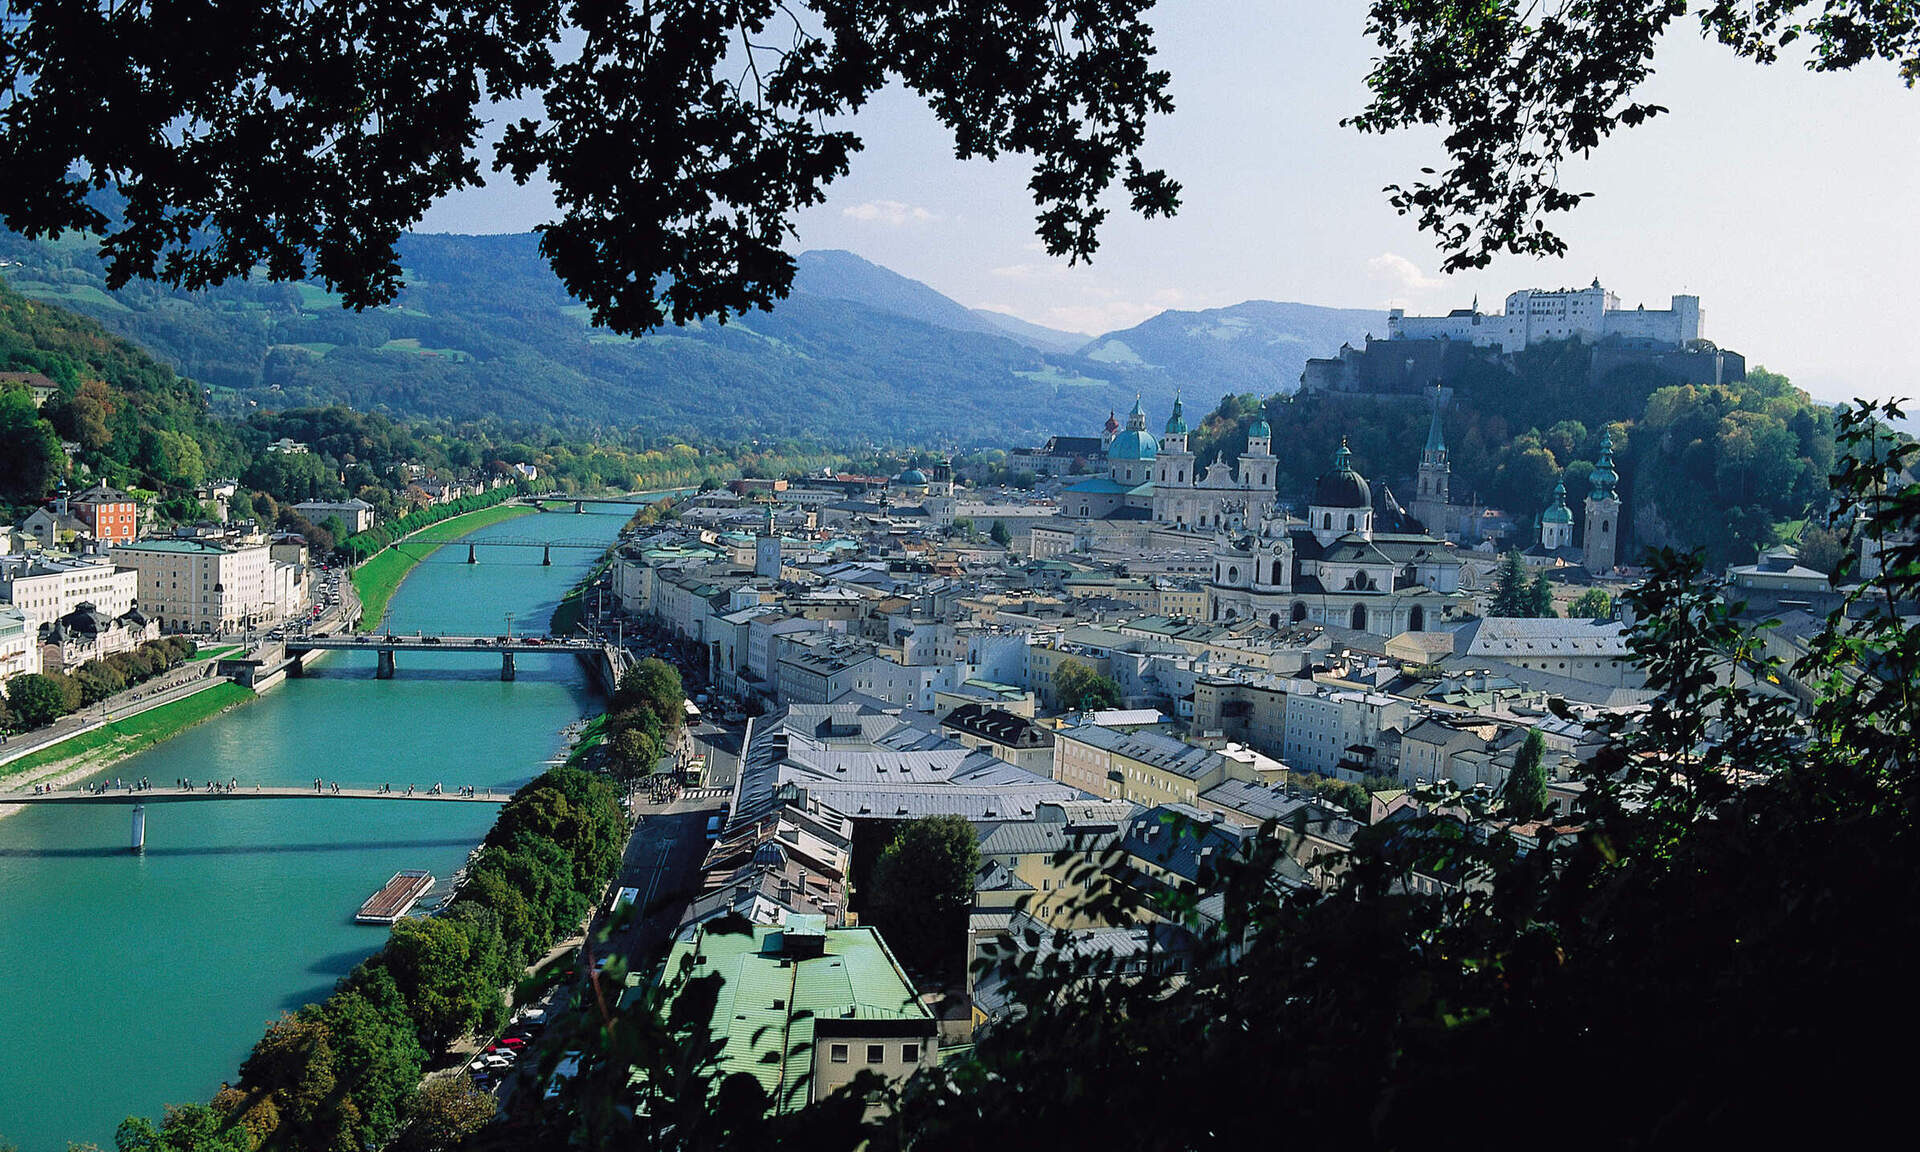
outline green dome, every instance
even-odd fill
[[[1264,417],[1259,417],[1249,428],[1248,434],[1250,438],[1271,438],[1271,427]]]
[[[1183,407],[1180,397],[1177,392],[1170,417],[1165,426],[1165,434],[1170,436],[1177,435],[1185,436],[1188,432],[1188,427],[1183,417]]]
[[[1557,484],[1554,495],[1554,504],[1542,515],[1542,522],[1550,524],[1572,524],[1572,515],[1567,505],[1564,479]]]
[[[906,485],[916,485],[928,483],[926,475],[916,468],[909,468],[895,477],[896,482]]]
[[[1130,429],[1117,435],[1108,452],[1108,459],[1113,460],[1155,460],[1158,452],[1158,442],[1151,434],[1143,429]]]

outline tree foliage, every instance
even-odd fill
[[[1561,166],[1596,149],[1616,129],[1633,127],[1668,110],[1639,97],[1664,33],[1692,7],[1704,33],[1748,59],[1771,64],[1789,44],[1810,47],[1809,69],[1838,72],[1875,59],[1895,63],[1908,87],[1920,76],[1920,24],[1904,6],[1836,0],[1728,0],[1691,6],[1683,0],[1625,0],[1545,6],[1509,0],[1464,5],[1445,0],[1373,0],[1366,29],[1381,51],[1367,77],[1372,101],[1346,123],[1368,133],[1423,126],[1441,129],[1448,161],[1415,180],[1386,188],[1390,204],[1439,240],[1446,272],[1486,266],[1499,251],[1538,256],[1564,255],[1566,244],[1548,225],[1548,217],[1569,211],[1590,194],[1561,187]]]
[[[368,0],[317,6],[281,1],[234,12],[145,5],[9,5],[0,59],[19,81],[0,96],[0,163],[14,176],[0,193],[0,219],[30,237],[77,231],[99,236],[113,287],[144,276],[195,289],[264,269],[275,281],[315,275],[357,309],[390,301],[401,279],[396,240],[443,194],[482,182],[483,104],[520,100],[539,109],[509,125],[494,146],[493,169],[551,183],[561,218],[542,226],[542,253],[598,322],[626,332],[769,305],[788,290],[795,265],[782,246],[797,210],[818,202],[861,145],[843,121],[891,82],[920,94],[952,134],[959,157],[1031,156],[1040,239],[1055,256],[1090,257],[1114,184],[1148,217],[1176,209],[1178,186],[1138,161],[1148,115],[1170,111],[1167,74],[1154,69],[1141,0],[1059,0],[950,7],[813,0],[794,9],[771,0],[655,6],[551,1],[405,4]]]
[[[1573,600],[1569,607],[1569,618],[1577,619],[1606,620],[1612,617],[1613,605],[1612,597],[1604,590],[1599,588],[1589,588]]]
[[[1118,684],[1111,678],[1100,674],[1082,661],[1069,658],[1063,660],[1056,666],[1053,677],[1054,693],[1060,708],[1065,711],[1079,711],[1118,708],[1122,701]]]
[[[1545,746],[1544,738],[1538,729],[1530,729],[1517,752],[1514,766],[1506,782],[1503,797],[1506,814],[1516,821],[1526,821],[1543,815],[1548,811],[1547,774],[1544,760]]]
[[[906,821],[876,860],[866,896],[868,921],[880,929],[891,948],[910,966],[923,971],[947,975],[958,969],[980,859],[974,826],[960,816],[942,815]]]
[[[391,1144],[412,1116],[428,1051],[468,1031],[494,1027],[504,1012],[503,991],[523,976],[526,964],[574,929],[612,877],[626,824],[613,791],[601,778],[563,766],[534,779],[503,807],[495,828],[449,908],[433,917],[407,919],[396,924],[386,946],[340,981],[331,996],[274,1022],[241,1066],[238,1081],[217,1094],[209,1106],[170,1110],[160,1126],[136,1117],[122,1125],[121,1148],[149,1152],[248,1152],[256,1148],[349,1152]],[[428,1100],[430,1122],[409,1137],[412,1147],[445,1147],[453,1132],[472,1121],[476,1108],[464,1092]]]
[[[463,1140],[475,1134],[496,1114],[497,1106],[492,1096],[476,1087],[466,1076],[456,1075],[431,1078],[420,1090],[415,1099],[412,1118],[403,1139],[397,1147],[403,1152],[445,1152],[458,1147]]]

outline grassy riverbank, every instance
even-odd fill
[[[388,602],[402,581],[415,565],[436,550],[438,546],[401,550],[407,542],[404,538],[355,567],[351,580],[362,605],[362,627],[375,627],[384,615]],[[463,533],[536,512],[531,507],[496,505],[432,524],[429,528],[437,533]]]
[[[93,772],[160,742],[235,705],[255,698],[255,693],[239,684],[224,683],[179,701],[169,703],[77,735],[0,766],[0,780],[57,765],[65,771],[82,768]]]

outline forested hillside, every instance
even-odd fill
[[[117,485],[165,492],[189,489],[212,475],[236,469],[245,453],[233,431],[210,416],[196,386],[130,342],[113,336],[94,321],[25,297],[0,282],[0,373],[37,375],[58,388],[37,411],[29,388],[23,384],[0,391],[0,508],[33,504],[69,471]]]
[[[1824,510],[1836,430],[1831,412],[1779,375],[1756,368],[1741,382],[1709,386],[1678,385],[1649,366],[1623,366],[1596,382],[1587,377],[1591,348],[1570,342],[1538,345],[1517,356],[1474,361],[1454,380],[1443,426],[1450,457],[1452,498],[1504,508],[1523,526],[1544,509],[1557,480],[1564,478],[1576,514],[1603,436],[1610,432],[1634,533],[1628,555],[1645,546],[1704,547],[1716,562],[1751,562],[1758,547],[1797,535],[1802,522]],[[1239,396],[1226,397],[1196,428],[1190,443],[1203,460],[1244,450],[1246,426],[1264,409],[1272,426],[1283,495],[1305,492],[1345,438],[1358,468],[1407,502],[1433,409],[1417,397]]]
[[[139,283],[108,293],[96,255],[78,242],[39,243],[0,233],[0,270],[23,294],[85,311],[210,389],[214,410],[231,413],[343,403],[360,410],[466,421],[507,414],[574,430],[636,430],[649,437],[741,440],[801,429],[852,446],[927,443],[955,446],[1035,442],[1054,432],[1086,434],[1141,393],[1152,412],[1165,412],[1177,390],[1195,405],[1211,404],[1226,390],[1291,388],[1303,363],[1365,333],[1374,314],[1255,302],[1213,314],[1174,314],[1080,348],[1082,338],[971,310],[916,282],[844,252],[803,253],[794,294],[769,313],[753,313],[722,325],[690,325],[632,340],[593,328],[539,255],[534,236],[408,236],[401,245],[408,286],[392,306],[354,314],[312,284],[240,283],[192,294]]]
[[[191,521],[209,514],[194,490],[214,478],[239,481],[231,513],[306,534],[323,551],[340,534],[337,528],[306,523],[287,506],[306,499],[361,498],[384,518],[403,515],[419,497],[409,482],[421,474],[460,478],[478,473],[509,474],[509,464],[536,464],[543,487],[585,492],[692,484],[713,476],[783,474],[815,468],[837,460],[813,438],[774,434],[735,443],[694,445],[666,437],[569,434],[512,406],[468,422],[397,419],[336,404],[317,408],[253,409],[236,421],[210,412],[202,390],[136,345],[71,310],[27,298],[0,282],[0,522],[10,522],[44,502],[62,482],[72,489],[98,482],[133,491],[161,519]],[[282,437],[310,446],[310,452],[285,454],[264,450]],[[36,408],[35,384],[52,393]]]

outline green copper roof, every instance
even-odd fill
[[[1542,515],[1543,523],[1562,524],[1571,524],[1572,516],[1567,504],[1564,478],[1556,486],[1552,506]]]
[[[1431,453],[1444,453],[1446,449],[1444,444],[1438,386],[1436,386],[1436,399],[1424,452]]]
[[[1619,478],[1614,462],[1611,436],[1609,432],[1604,435],[1600,457],[1589,477],[1591,486],[1590,501],[1600,501],[1617,500],[1616,488]]]
[[[710,1025],[712,1034],[725,1038],[711,1084],[737,1072],[751,1075],[761,1083],[781,1113],[796,1111],[808,1103],[816,1021],[823,1019],[925,1020],[929,1038],[937,1025],[876,931],[866,927],[826,930],[820,955],[800,957],[784,952],[784,927],[758,924],[748,933],[708,932],[704,927],[674,945],[663,971],[676,978],[690,958],[689,977],[719,975],[723,981]],[[804,933],[820,935],[819,923],[795,923],[792,927]],[[819,921],[813,917],[795,917],[796,921]]]
[[[1183,418],[1183,407],[1179,393],[1177,392],[1170,417],[1165,426],[1165,434],[1170,435],[1186,435],[1189,428]]]
[[[1250,438],[1271,438],[1271,426],[1262,414],[1249,428],[1248,434]]]

